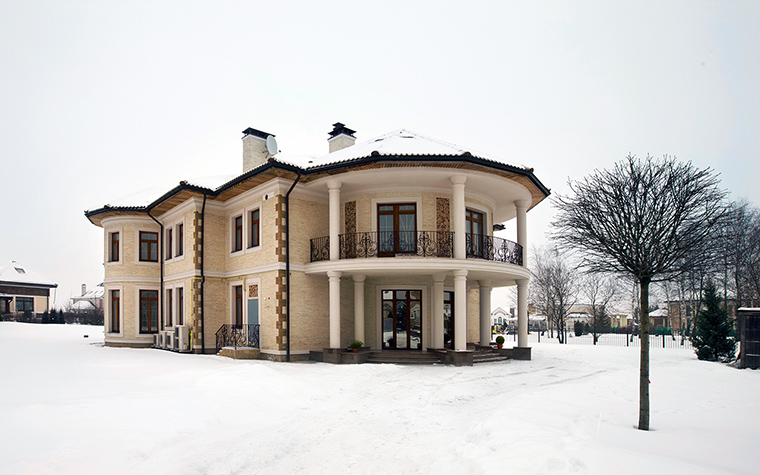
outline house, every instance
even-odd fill
[[[316,158],[278,158],[274,136],[251,127],[243,131],[243,173],[220,180],[187,180],[157,195],[140,195],[84,212],[89,221],[103,229],[105,272],[105,344],[111,346],[161,346],[206,353],[240,345],[255,348],[251,355],[283,362],[313,358],[340,363],[342,351],[356,339],[375,350],[424,352],[433,349],[466,355],[469,343],[491,344],[490,298],[493,287],[517,286],[519,338],[513,357],[529,357],[527,305],[528,270],[525,263],[527,212],[547,197],[550,191],[536,178],[532,168],[505,163],[497,158],[406,130],[397,130],[359,144],[354,131],[337,122],[328,135],[329,153]],[[493,226],[507,222],[516,229],[517,243],[493,236]]]
[[[102,282],[93,289],[88,291],[85,283],[81,287],[82,295],[71,298],[71,310],[76,313],[99,312],[103,310],[103,303],[105,290]]]
[[[514,309],[510,308],[509,312],[500,307],[498,307],[491,312],[491,326],[498,326],[507,325],[509,321],[515,320],[516,323],[516,318],[514,318]]]
[[[0,267],[0,315],[15,318],[25,315],[32,318],[39,314],[50,310],[50,290],[57,288],[57,284],[51,280],[15,261]]]

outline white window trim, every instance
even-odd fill
[[[124,293],[123,286],[107,286],[105,289],[105,294],[107,302],[104,312],[106,329],[106,336],[123,338],[124,326],[124,313],[123,309],[124,305]],[[118,290],[120,295],[119,302],[119,332],[112,332],[110,327],[111,323],[111,290]]]
[[[231,214],[229,220],[229,251],[230,255],[241,255],[245,253],[246,245],[246,218],[245,209],[241,209]],[[235,240],[235,219],[242,216],[242,245],[240,250],[234,250]]]
[[[423,307],[421,316],[422,320],[422,333],[423,337],[422,344],[422,351],[426,352],[431,342],[431,334],[429,320],[431,317],[430,284],[404,285],[381,284],[376,286],[376,340],[378,349],[382,349],[382,291],[387,290],[418,290],[422,292],[421,302]]]
[[[378,205],[382,205],[404,203],[415,203],[416,217],[416,226],[417,232],[423,231],[422,224],[422,216],[423,212],[422,207],[422,197],[388,197],[386,198],[373,198],[371,201],[371,228],[372,232],[377,232],[377,211]],[[345,222],[345,218],[341,221]]]
[[[106,266],[122,265],[123,261],[123,245],[124,235],[122,226],[117,228],[110,228],[106,230],[106,248],[105,252],[106,256]],[[111,233],[119,233],[119,250],[118,248],[119,255],[119,259],[114,261],[109,260],[111,256],[110,257],[111,245]]]
[[[134,261],[136,265],[151,266],[156,266],[160,265],[161,259],[161,254],[160,250],[162,241],[160,228],[156,227],[141,227],[135,229],[134,251]],[[155,233],[159,236],[157,253],[158,255],[158,260],[154,262],[150,261],[140,261],[140,232],[151,232]]]
[[[481,205],[468,202],[465,202],[465,214],[467,209],[482,213],[484,217],[485,221],[484,226],[484,235],[489,236],[493,236],[493,229],[492,216],[489,210]]]
[[[154,286],[149,285],[145,286],[135,286],[135,311],[134,315],[135,333],[135,337],[143,339],[149,338],[153,338],[154,333],[140,333],[140,291],[156,291],[159,297],[158,306],[159,315],[158,316],[158,326],[157,333],[160,333],[161,323],[161,317],[160,313],[163,303],[163,297],[161,294],[161,290],[160,286]],[[123,318],[122,323],[123,325]]]
[[[172,263],[181,261],[185,259],[187,249],[187,245],[183,245],[183,254],[179,256],[176,254],[179,240],[178,239],[179,234],[178,229],[181,223],[183,226],[183,235],[186,236],[186,227],[184,218],[173,222],[171,224],[164,227],[164,245],[167,245],[168,235],[168,231],[172,229],[172,258],[165,260],[165,263]],[[166,253],[168,247],[164,247],[164,252]],[[183,237],[183,242],[187,238]]]
[[[171,287],[173,290],[173,298],[174,310],[173,317],[174,327],[178,326],[178,320],[180,305],[178,296],[179,294],[179,289],[183,289],[183,301],[186,302],[187,296],[184,292],[184,284],[176,284]],[[187,313],[183,307],[183,324],[181,325],[187,326]]]
[[[243,291],[242,320],[243,322],[247,322],[247,305],[245,304],[247,299],[246,294],[246,290],[245,283],[244,279],[229,281],[229,303],[230,301],[229,310],[229,324],[235,324],[235,301],[234,288],[237,286],[242,286]]]
[[[262,250],[262,243],[263,235],[262,230],[263,226],[263,213],[262,202],[260,201],[245,208],[243,216],[244,242],[244,253],[257,252]],[[259,211],[259,216],[258,239],[259,245],[251,247],[249,247],[249,231],[252,224],[250,216],[251,212],[257,210]]]

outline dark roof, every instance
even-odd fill
[[[264,139],[267,139],[268,136],[271,135],[274,137],[274,135],[255,129],[249,127],[242,132],[245,135],[250,135]]]
[[[348,128],[343,124],[337,121],[333,126],[333,130],[328,133],[332,139],[333,138],[339,135],[344,134],[354,138],[356,137],[353,135],[356,131]]]

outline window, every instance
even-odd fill
[[[235,310],[235,326],[242,326],[243,322],[243,286],[234,286]]]
[[[158,233],[154,232],[147,232],[139,231],[139,243],[140,247],[139,256],[139,261],[150,262],[158,262]]]
[[[110,290],[110,327],[109,331],[112,333],[120,333],[120,290]]]
[[[259,209],[256,209],[250,212],[250,225],[249,244],[249,248],[255,247],[260,245],[259,236],[260,214]]]
[[[34,312],[34,297],[15,297],[16,312],[20,313],[27,312]]]
[[[172,325],[172,317],[173,289],[166,289],[166,303],[165,326],[170,328]]]
[[[119,248],[120,236],[119,232],[113,232],[109,234],[109,256],[108,260],[111,262],[119,261]]]
[[[183,255],[184,248],[183,244],[184,238],[184,227],[182,223],[177,225],[177,233],[176,256],[180,256]]]
[[[393,256],[397,253],[416,253],[416,203],[403,203],[401,204],[382,204],[378,205],[377,217],[378,219],[378,256],[384,257]]]
[[[184,325],[184,289],[180,287],[176,289],[177,291],[177,325]]]
[[[234,252],[242,250],[243,244],[243,216],[236,216],[233,221],[233,239],[232,243],[233,251]]]
[[[485,223],[483,213],[467,208],[466,211],[466,237],[467,255],[469,256],[484,257],[484,233]]]
[[[172,257],[172,248],[173,244],[172,240],[173,236],[172,233],[173,229],[167,229],[166,234],[166,260],[170,260]]]
[[[140,306],[140,333],[158,333],[158,291],[152,290],[139,290]]]

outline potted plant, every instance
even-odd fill
[[[500,336],[497,336],[496,341],[498,349],[502,349],[503,345],[505,341],[504,337],[502,335],[498,335]]]
[[[355,354],[359,349],[360,348],[363,346],[363,342],[360,340],[356,340],[349,345],[349,346]]]

